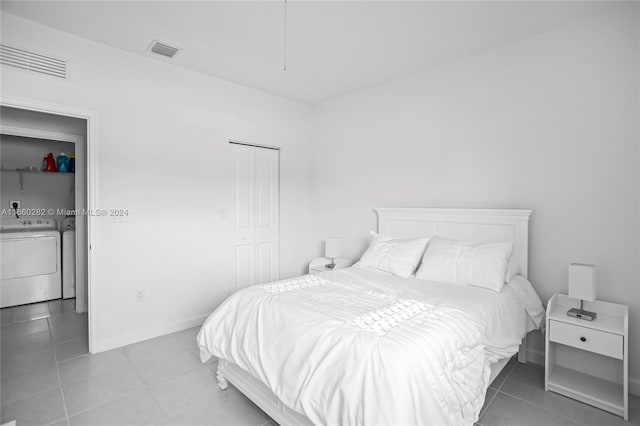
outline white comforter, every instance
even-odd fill
[[[477,420],[488,385],[490,359],[499,357],[500,350],[486,351],[488,328],[495,327],[495,320],[481,313],[483,300],[471,296],[468,300],[475,300],[475,309],[465,311],[447,300],[438,284],[418,280],[390,279],[390,275],[355,267],[327,274],[322,277],[307,276],[246,288],[231,296],[207,319],[197,338],[203,362],[214,355],[237,365],[268,386],[281,401],[315,423],[332,425],[433,424],[443,425],[470,424]],[[501,350],[510,355],[517,346],[512,340],[526,332],[524,307],[520,297],[515,296],[518,306],[502,320],[513,320],[512,316],[522,316],[520,330],[507,332],[514,337],[503,337],[497,340],[508,347]],[[487,290],[464,287],[489,299],[502,300]]]

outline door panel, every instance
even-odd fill
[[[255,261],[253,253],[254,253],[255,249],[252,245],[236,245],[236,290],[244,288],[250,285],[254,284],[254,267]]]
[[[273,277],[274,244],[270,242],[263,243],[258,243],[257,248],[257,259],[258,275],[257,279],[258,283],[262,283],[271,281],[275,280],[271,277]]]
[[[236,218],[235,223],[236,229],[251,229],[253,225],[254,193],[255,189],[254,180],[254,154],[250,150],[242,148],[237,150],[234,160],[235,164],[235,171],[234,175],[235,181],[235,206]]]
[[[256,241],[258,245],[269,243],[269,255],[259,255],[257,260],[259,270],[265,272],[259,276],[262,283],[279,279],[279,152],[275,150],[261,149],[256,151],[257,187],[257,214]]]
[[[235,144],[231,144],[234,186],[234,235],[236,250],[236,281],[238,289],[251,285],[279,279],[279,150]]]

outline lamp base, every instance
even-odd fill
[[[586,311],[582,309],[578,308],[573,308],[568,311],[567,310],[567,315],[576,318],[588,321],[593,321],[597,316],[598,315],[594,312]]]
[[[331,263],[325,265],[325,268],[328,269],[332,270],[336,267],[335,258],[332,257],[331,259]]]

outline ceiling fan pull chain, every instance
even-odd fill
[[[284,71],[288,70],[287,69],[287,0],[284,0],[284,38],[283,42],[284,46],[283,52],[284,50],[284,57],[283,61],[284,65]]]

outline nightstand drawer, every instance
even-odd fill
[[[549,340],[566,345],[586,350],[592,352],[619,359],[623,359],[623,336],[611,333],[605,332],[552,320],[549,326]]]

